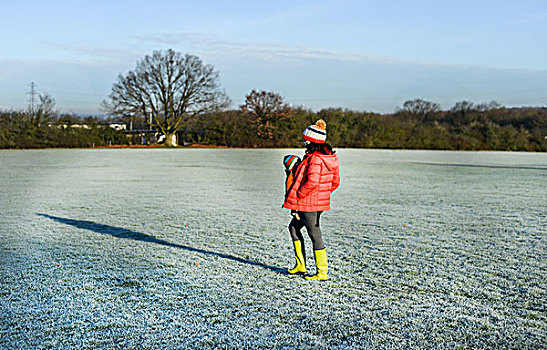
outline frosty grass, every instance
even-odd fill
[[[281,208],[284,176],[281,161],[284,154],[302,155],[302,150],[264,150],[157,149],[151,150],[70,150],[0,151],[0,349],[78,348],[163,349],[181,348],[420,349],[545,349],[547,345],[547,203],[547,154],[340,150],[342,185],[333,196],[332,210],[321,217],[330,265],[329,282],[312,282],[284,273],[294,260],[287,228],[289,213]],[[309,269],[314,271],[310,240],[306,242]]]

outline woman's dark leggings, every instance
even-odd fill
[[[291,237],[293,241],[299,240],[303,242],[303,237],[301,231],[301,229],[305,226],[309,236],[311,238],[314,250],[320,250],[325,248],[325,245],[323,241],[319,223],[321,212],[302,212],[298,211],[297,213],[300,219],[293,218],[289,225],[289,229]]]

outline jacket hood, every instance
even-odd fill
[[[339,162],[338,158],[336,154],[325,155],[320,153],[314,153],[314,155],[319,157],[323,162],[328,170],[331,171],[335,169],[339,166]]]

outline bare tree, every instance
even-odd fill
[[[452,112],[464,114],[476,110],[476,108],[472,102],[464,100],[461,101],[456,103],[451,109]]]
[[[401,110],[417,116],[421,116],[423,117],[440,111],[440,105],[436,103],[428,101],[421,99],[416,99],[412,100],[405,101]]]
[[[283,97],[277,93],[252,90],[246,97],[245,104],[240,107],[244,112],[248,113],[251,118],[251,122],[257,124],[257,133],[261,138],[273,139],[274,122],[287,118],[292,113],[292,109],[283,101]]]
[[[502,107],[499,103],[495,101],[492,101],[488,103],[482,103],[476,106],[476,109],[481,112],[485,112],[498,109]]]
[[[169,50],[165,51],[154,51],[152,55],[148,55],[138,62],[134,71],[129,71],[125,76],[119,75],[107,100],[103,102],[103,108],[115,115],[125,116],[130,115],[138,115],[148,124],[160,130],[166,137],[166,146],[176,146],[176,132],[186,125],[189,121],[206,112],[226,107],[230,104],[230,100],[220,87],[218,74],[211,65],[205,65],[198,57]]]
[[[54,110],[56,103],[53,97],[47,93],[43,93],[38,95],[39,101],[35,108],[30,108],[28,113],[28,117],[31,123],[37,126],[40,126],[48,123],[57,112]]]
[[[474,112],[477,110],[475,106],[472,102],[463,100],[463,101],[458,102],[450,109],[451,113],[450,117],[453,124],[460,126],[471,122]]]

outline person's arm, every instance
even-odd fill
[[[339,167],[336,167],[334,174],[331,190],[331,192],[332,192],[338,188],[340,184],[340,178],[339,171]]]
[[[296,195],[300,198],[306,197],[319,185],[320,181],[321,167],[321,163],[316,161],[316,159],[310,159],[309,165],[308,165],[306,174],[304,178],[306,182],[301,185]]]

